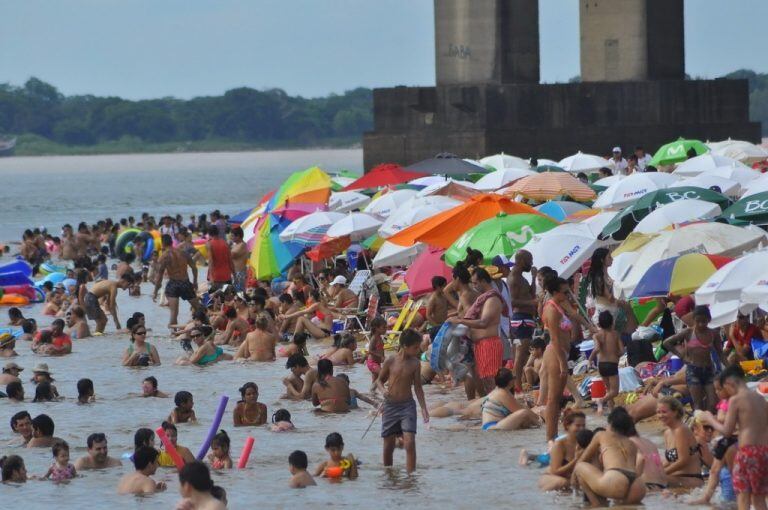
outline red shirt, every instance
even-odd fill
[[[67,346],[71,348],[72,344],[71,338],[66,334],[63,333],[59,336],[53,337],[52,343],[55,347],[60,348]]]
[[[231,265],[231,256],[229,247],[224,239],[212,238],[209,241],[209,252],[211,260],[211,265],[208,274],[208,279],[213,282],[218,283],[223,283],[231,281],[232,277]]]
[[[695,302],[693,297],[690,295],[681,298],[675,305],[674,311],[678,318],[681,318],[687,314],[693,312],[695,306]]]

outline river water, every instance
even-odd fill
[[[27,369],[23,374],[27,403],[13,404],[0,399],[0,455],[22,454],[30,474],[43,475],[52,461],[50,449],[25,449],[7,446],[14,438],[8,425],[11,414],[26,408],[33,416],[45,412],[56,421],[56,435],[69,442],[73,459],[85,454],[85,439],[91,432],[106,432],[113,457],[132,450],[132,435],[138,427],[156,428],[173,408],[172,399],[143,399],[138,396],[142,379],[153,374],[167,394],[186,389],[193,393],[199,423],[179,425],[179,443],[196,452],[211,423],[213,414],[222,394],[231,398],[222,426],[232,437],[232,458],[236,460],[248,433],[257,439],[248,469],[213,474],[215,481],[228,491],[230,508],[296,508],[330,506],[337,508],[392,508],[406,505],[440,509],[514,506],[548,508],[581,506],[581,500],[571,495],[541,494],[535,486],[541,470],[516,465],[521,447],[540,452],[544,447],[543,430],[511,432],[456,431],[463,426],[453,418],[434,420],[429,431],[420,425],[418,444],[418,470],[412,477],[404,473],[404,452],[395,452],[395,469],[384,469],[381,463],[380,421],[364,439],[360,439],[370,421],[366,408],[343,415],[318,416],[308,402],[281,401],[283,362],[245,364],[228,361],[204,368],[175,366],[173,362],[183,350],[166,335],[167,311],[151,302],[149,284],[144,284],[142,297],[118,296],[119,312],[123,322],[134,310],[143,312],[152,331],[147,339],[158,348],[163,364],[155,368],[131,369],[120,366],[121,354],[128,344],[127,336],[115,334],[111,321],[104,337],[75,341],[72,355],[60,358],[42,358],[32,354],[27,344],[19,344],[16,362]],[[153,213],[196,213],[216,208],[232,213],[246,207],[292,171],[316,164],[328,170],[361,168],[360,150],[228,154],[38,158],[16,158],[0,161],[0,174],[7,184],[0,189],[5,205],[0,214],[0,237],[17,238],[23,226],[41,224],[58,228],[63,221],[96,220],[108,214],[114,218],[146,211]],[[155,478],[168,482],[169,491],[145,498],[115,495],[118,478],[132,468],[127,463],[120,469],[87,473],[66,485],[32,481],[21,487],[0,485],[2,508],[171,508],[179,498],[175,470],[161,469]],[[362,460],[360,479],[334,484],[318,479],[318,486],[305,490],[288,490],[288,454],[297,448],[308,452],[311,467],[325,459],[324,436],[333,431],[342,433],[348,451]],[[270,414],[282,406],[291,411],[297,432],[273,434],[266,428],[232,428],[231,411],[238,396],[237,388],[249,380],[257,383]],[[64,401],[52,403],[30,403],[35,387],[28,381],[34,364],[48,362]],[[89,376],[95,383],[97,402],[86,407],[76,403],[76,380]],[[352,387],[365,392],[370,384],[369,371],[362,365],[343,370],[350,376]],[[683,507],[682,502],[655,494],[645,499],[649,508]],[[51,318],[42,316],[39,304],[24,309],[25,315],[35,317],[42,326],[48,326]],[[432,385],[425,388],[429,402],[446,398],[441,389]],[[602,420],[590,418],[588,426],[602,425]],[[189,317],[189,310],[183,308],[181,319]],[[314,344],[312,354],[323,348]]]

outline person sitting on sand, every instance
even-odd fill
[[[578,460],[579,452],[577,437],[580,431],[585,430],[586,424],[586,417],[583,412],[567,410],[564,414],[562,421],[565,432],[565,438],[556,440],[550,452],[550,459],[547,473],[541,475],[539,482],[539,488],[543,491],[558,491],[570,488],[572,474]],[[520,453],[522,458],[525,453]]]
[[[159,354],[155,346],[146,341],[147,329],[144,325],[137,323],[131,328],[130,339],[131,344],[125,350],[122,361],[123,366],[135,367],[144,366],[156,366],[161,364]]]
[[[484,399],[482,406],[482,430],[515,430],[535,427],[541,424],[540,417],[526,407],[521,406],[514,396],[514,377],[512,371],[506,368],[500,368],[495,377],[495,388]]]
[[[523,369],[524,386],[528,388],[533,388],[539,385],[539,373],[541,369],[543,355],[546,347],[546,342],[543,338],[537,337],[532,340],[530,344],[530,355]]]
[[[71,313],[68,325],[69,329],[68,332],[71,338],[76,339],[82,339],[90,337],[91,333],[87,322],[84,308],[77,306],[72,306]]]
[[[703,485],[702,465],[700,453],[700,446],[690,428],[683,422],[684,414],[684,409],[681,403],[673,397],[664,397],[658,401],[657,411],[658,417],[662,424],[667,427],[664,433],[665,450],[664,459],[664,469],[667,475],[669,487],[697,488]]]
[[[239,389],[242,399],[237,403],[233,412],[233,421],[235,427],[248,426],[258,426],[266,423],[268,410],[266,405],[258,401],[259,392],[258,387],[254,382],[247,382]]]
[[[87,448],[87,455],[76,460],[74,466],[78,471],[94,469],[101,469],[120,466],[122,465],[121,460],[108,456],[108,447],[106,434],[101,433],[91,433],[86,440]]]
[[[189,332],[189,337],[197,347],[189,358],[183,357],[176,361],[178,365],[194,365],[203,366],[224,360],[231,360],[232,356],[225,353],[221,347],[214,345],[213,340],[213,329],[209,326],[200,326],[199,328],[193,329]]]
[[[634,423],[624,407],[615,407],[608,416],[609,429],[597,433],[590,444],[579,458],[574,470],[574,477],[592,505],[596,507],[606,505],[609,499],[623,505],[639,505],[647,492],[641,473],[637,473],[637,448],[629,437],[634,429]],[[590,462],[600,456],[603,467],[602,471]]]
[[[292,336],[296,325],[296,317],[292,315],[300,309],[299,303],[296,302],[291,294],[287,293],[283,293],[279,297],[278,317],[291,315],[293,318],[282,320],[278,320],[278,333],[281,338],[288,339]]]
[[[294,400],[310,400],[313,386],[317,380],[317,370],[310,367],[306,358],[300,354],[295,354],[290,356],[286,362],[286,369],[291,370],[291,375],[283,379],[283,384],[286,388],[287,392],[282,398],[286,398]]]
[[[333,376],[333,365],[330,360],[325,359],[318,362],[317,371],[317,380],[312,387],[312,402],[315,407],[319,407],[321,411],[332,413],[347,412],[349,409],[350,391],[348,386],[345,381]]]
[[[199,461],[192,461],[185,464],[183,468],[179,471],[179,492],[183,498],[176,508],[180,510],[226,510],[226,503],[220,500],[214,493],[217,488],[211,478],[210,471],[206,465]]]
[[[122,495],[129,494],[140,495],[151,494],[166,490],[166,484],[163,482],[156,482],[151,477],[157,471],[158,465],[157,459],[160,453],[154,448],[149,446],[142,446],[137,449],[133,455],[134,472],[123,476],[118,485],[117,492]]]
[[[317,485],[314,479],[307,471],[308,465],[308,459],[306,453],[300,450],[296,450],[289,455],[289,470],[292,476],[289,485],[292,488],[304,488]]]
[[[269,330],[269,324],[266,318],[260,316],[255,322],[255,328],[253,332],[248,333],[234,357],[235,360],[242,359],[261,362],[272,361],[276,360],[275,349],[278,339],[276,335]]]

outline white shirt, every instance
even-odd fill
[[[612,157],[609,161],[609,166],[614,172],[614,174],[626,175],[627,173],[626,169],[628,165],[627,161],[623,157],[618,161]]]
[[[649,154],[645,153],[642,157],[638,159],[637,168],[638,166],[639,171],[644,172],[646,169],[652,158]]]

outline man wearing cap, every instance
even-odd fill
[[[341,309],[357,308],[359,303],[359,297],[346,287],[347,283],[347,278],[341,275],[339,275],[332,280],[330,286],[329,295],[332,301],[333,307]]]
[[[12,382],[21,382],[19,376],[24,369],[14,362],[10,362],[5,364],[0,375],[0,387],[4,387],[8,384]]]
[[[161,239],[163,247],[163,253],[158,262],[155,280],[155,287],[152,300],[157,301],[157,296],[163,280],[164,274],[168,273],[168,280],[165,290],[170,312],[169,326],[178,324],[179,298],[183,299],[189,302],[193,309],[197,310],[200,306],[196,291],[197,291],[198,277],[197,267],[192,258],[186,253],[174,246],[172,238],[168,235],[163,235]],[[194,281],[190,282],[187,267],[191,269]]]
[[[613,170],[615,175],[627,175],[627,168],[628,164],[625,158],[623,158],[621,148],[617,146],[612,149],[612,156],[609,162],[609,167]]]
[[[510,322],[511,326],[511,334],[515,344],[514,374],[516,391],[522,391],[521,381],[523,369],[527,361],[531,342],[536,324],[536,316],[538,305],[538,300],[536,296],[536,279],[537,271],[533,264],[532,254],[526,250],[519,250],[515,255],[515,263],[508,277],[508,283],[511,295],[512,313]],[[531,284],[523,275],[530,271],[531,275]]]

